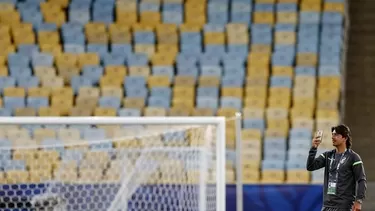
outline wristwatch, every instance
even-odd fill
[[[361,199],[357,199],[356,202],[359,202],[357,203],[362,204],[363,200]]]

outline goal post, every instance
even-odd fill
[[[0,180],[0,184],[22,184],[28,198],[28,204],[36,210],[67,210],[134,211],[153,210],[226,211],[226,148],[225,117],[219,117],[0,117]],[[44,186],[36,191],[30,190],[43,182]]]

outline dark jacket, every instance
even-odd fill
[[[336,150],[328,151],[323,153],[316,158],[317,149],[313,147],[309,150],[309,155],[307,161],[307,171],[313,171],[325,167],[324,175],[323,202],[323,206],[327,207],[344,208],[351,208],[355,200],[364,199],[367,187],[366,183],[366,177],[363,164],[361,159],[359,155],[352,150],[348,149],[345,155],[346,159],[340,166],[338,174],[338,179],[336,193],[335,195],[328,195],[327,192],[328,181],[331,158],[336,154]],[[358,189],[356,194],[356,184],[358,184]]]

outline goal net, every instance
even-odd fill
[[[34,210],[67,211],[203,211],[225,211],[225,119],[218,117],[184,118],[164,117],[123,118],[117,117],[83,117],[39,118],[17,117],[15,118],[0,118],[0,187],[0,208],[10,209],[19,208],[29,208]]]

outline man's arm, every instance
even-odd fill
[[[307,160],[306,168],[308,171],[312,171],[317,170],[321,168],[325,167],[326,161],[326,154],[328,153],[324,153],[319,156],[316,159],[317,148],[313,147],[311,147],[309,153]]]
[[[363,163],[360,156],[358,154],[354,154],[354,160],[352,166],[353,171],[355,180],[357,183],[357,189],[356,200],[363,200],[365,197],[367,186],[367,182],[364,168]]]

